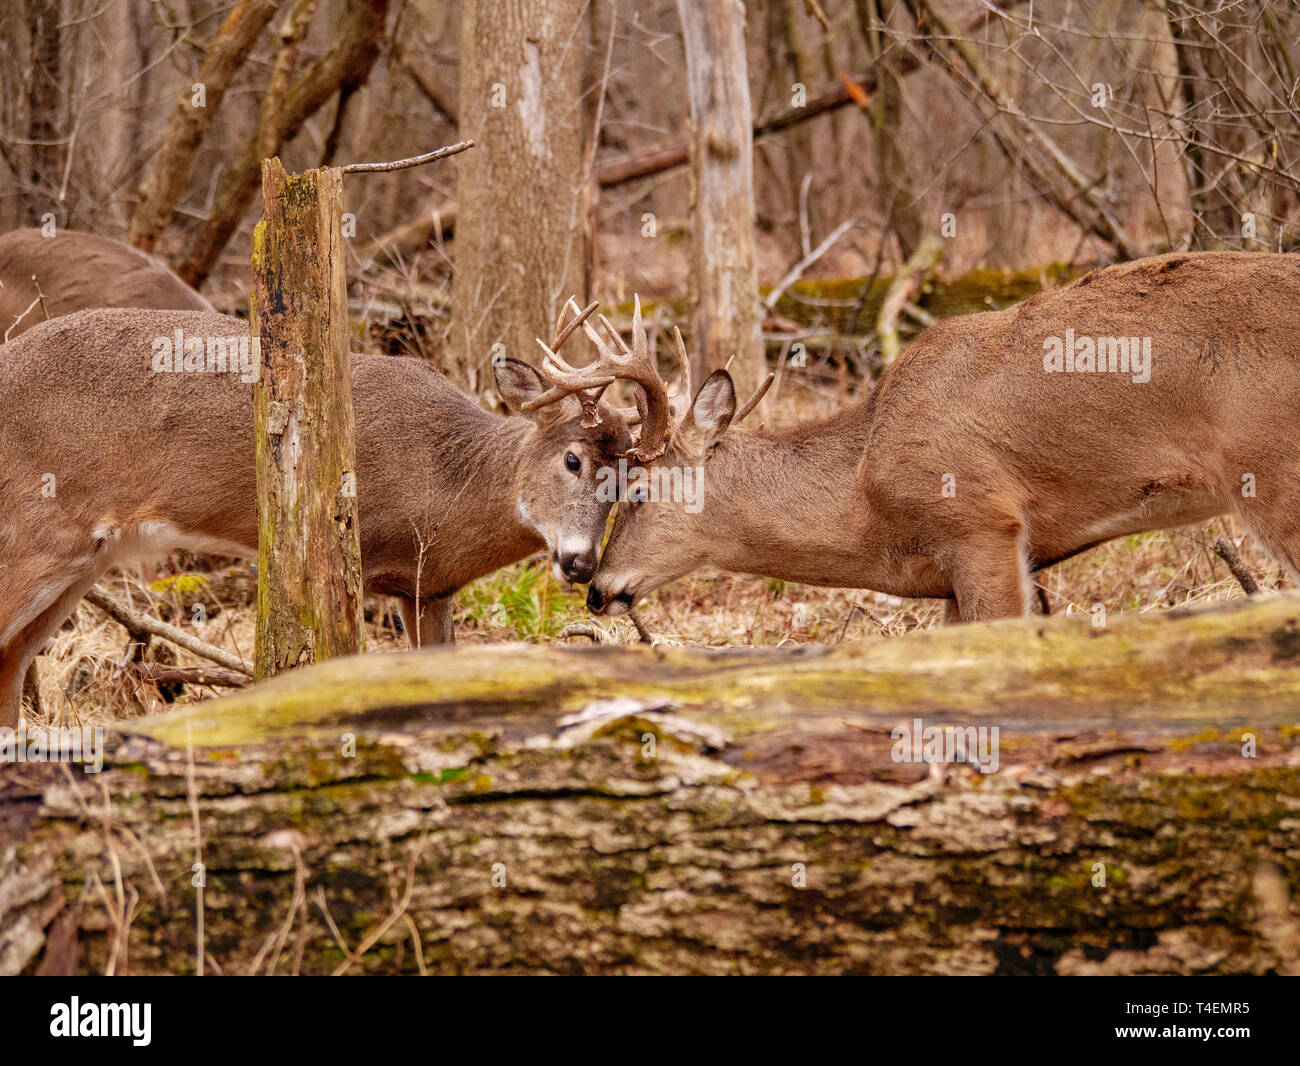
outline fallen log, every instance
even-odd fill
[[[154,719],[125,722],[110,734],[104,772],[25,764],[0,769],[0,971],[176,973],[286,973],[1300,973],[1300,671],[1300,597],[1274,597],[1092,626],[1087,618],[1025,619],[825,647],[739,650],[485,646],[335,660]],[[914,759],[920,725],[998,728],[984,772],[968,762]]]

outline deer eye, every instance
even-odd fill
[[[638,506],[646,502],[648,495],[644,486],[638,485],[630,490],[628,494],[628,500],[634,506]]]
[[[568,452],[565,457],[565,465],[568,470],[575,473],[579,472],[581,468],[581,459],[572,452]]]

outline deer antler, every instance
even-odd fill
[[[643,325],[639,296],[634,296],[634,309],[631,329],[632,343],[631,349],[604,316],[597,316],[607,335],[617,350],[602,346],[602,364],[617,376],[637,385],[636,401],[641,429],[636,443],[627,453],[628,458],[638,463],[654,461],[664,453],[672,426],[670,402],[666,386],[658,372]],[[588,323],[583,325],[593,343],[599,343],[597,336]]]
[[[679,374],[676,382],[667,388],[667,393],[672,426],[676,427],[689,410],[693,395],[690,362],[679,328],[673,327],[674,339],[679,369]],[[637,406],[615,409],[631,426],[641,422],[641,413]]]
[[[670,416],[670,429],[675,429],[687,415],[694,397],[692,381],[690,359],[679,329],[675,326],[673,330],[674,343],[680,370],[679,378],[675,385],[667,390],[667,399]],[[762,400],[775,380],[775,374],[769,372],[749,398],[735,413],[730,425],[736,425],[749,415]],[[640,396],[637,408],[618,408],[619,413],[632,425],[642,420]],[[601,317],[602,324],[609,330],[609,324]],[[634,322],[634,333],[639,321]],[[662,447],[655,457],[662,453]]]
[[[677,383],[669,392],[669,400],[674,426],[679,424],[689,410],[693,399],[693,391],[690,360],[679,329],[674,325],[673,335],[680,371]]]
[[[742,407],[737,410],[730,423],[733,427],[747,416],[761,401],[775,380],[775,373],[769,373]]]
[[[610,343],[606,342],[583,316],[581,327],[598,353],[596,362],[580,368],[568,364],[556,352],[539,341],[545,353],[542,372],[556,386],[542,397],[530,402],[529,409],[541,405],[541,401],[557,390],[566,393],[579,393],[584,409],[584,425],[595,425],[596,409],[601,393],[616,379],[624,379],[637,386],[636,401],[641,430],[638,440],[626,455],[635,462],[648,462],[661,456],[666,448],[668,434],[671,428],[671,410],[666,386],[658,374],[641,319],[639,296],[634,301],[631,349],[603,315],[597,316]]]
[[[538,337],[537,342],[545,354],[540,373],[551,386],[546,392],[522,405],[522,411],[531,412],[557,402],[570,395],[577,397],[582,412],[581,425],[590,428],[599,423],[598,405],[602,393],[615,379],[615,375],[602,372],[599,363],[581,369],[572,367],[561,359],[557,352],[580,326],[592,334],[587,320],[598,307],[597,300],[579,312],[575,299],[571,297],[562,307],[557,320],[552,343],[549,347]],[[577,313],[571,322],[565,321],[571,310]]]
[[[595,303],[580,311],[572,298],[562,307],[551,346],[538,339],[545,356],[540,371],[551,387],[545,393],[523,405],[523,410],[530,412],[574,394],[582,407],[582,425],[589,428],[599,423],[599,402],[605,390],[618,378],[636,385],[636,407],[618,410],[630,425],[641,424],[638,439],[626,456],[634,462],[651,462],[664,454],[671,430],[687,415],[693,396],[690,361],[680,330],[674,327],[673,338],[681,375],[671,391],[658,373],[643,324],[639,295],[634,300],[630,347],[604,315],[596,315],[606,337],[602,337],[589,322]],[[580,327],[598,353],[594,363],[575,368],[558,354],[561,346]],[[773,380],[770,375],[734,420],[738,421],[758,403]],[[571,310],[576,316],[566,322]]]

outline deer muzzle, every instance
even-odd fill
[[[587,598],[587,606],[594,614],[619,615],[630,611],[634,604],[636,598],[631,593],[625,590],[608,597],[594,583],[589,586]]]

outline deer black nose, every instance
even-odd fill
[[[604,596],[593,582],[589,587],[586,601],[589,610],[595,613],[599,613],[604,604]]]
[[[597,563],[594,551],[587,550],[577,553],[561,553],[558,559],[560,570],[568,581],[579,584],[589,582],[595,573]]]

